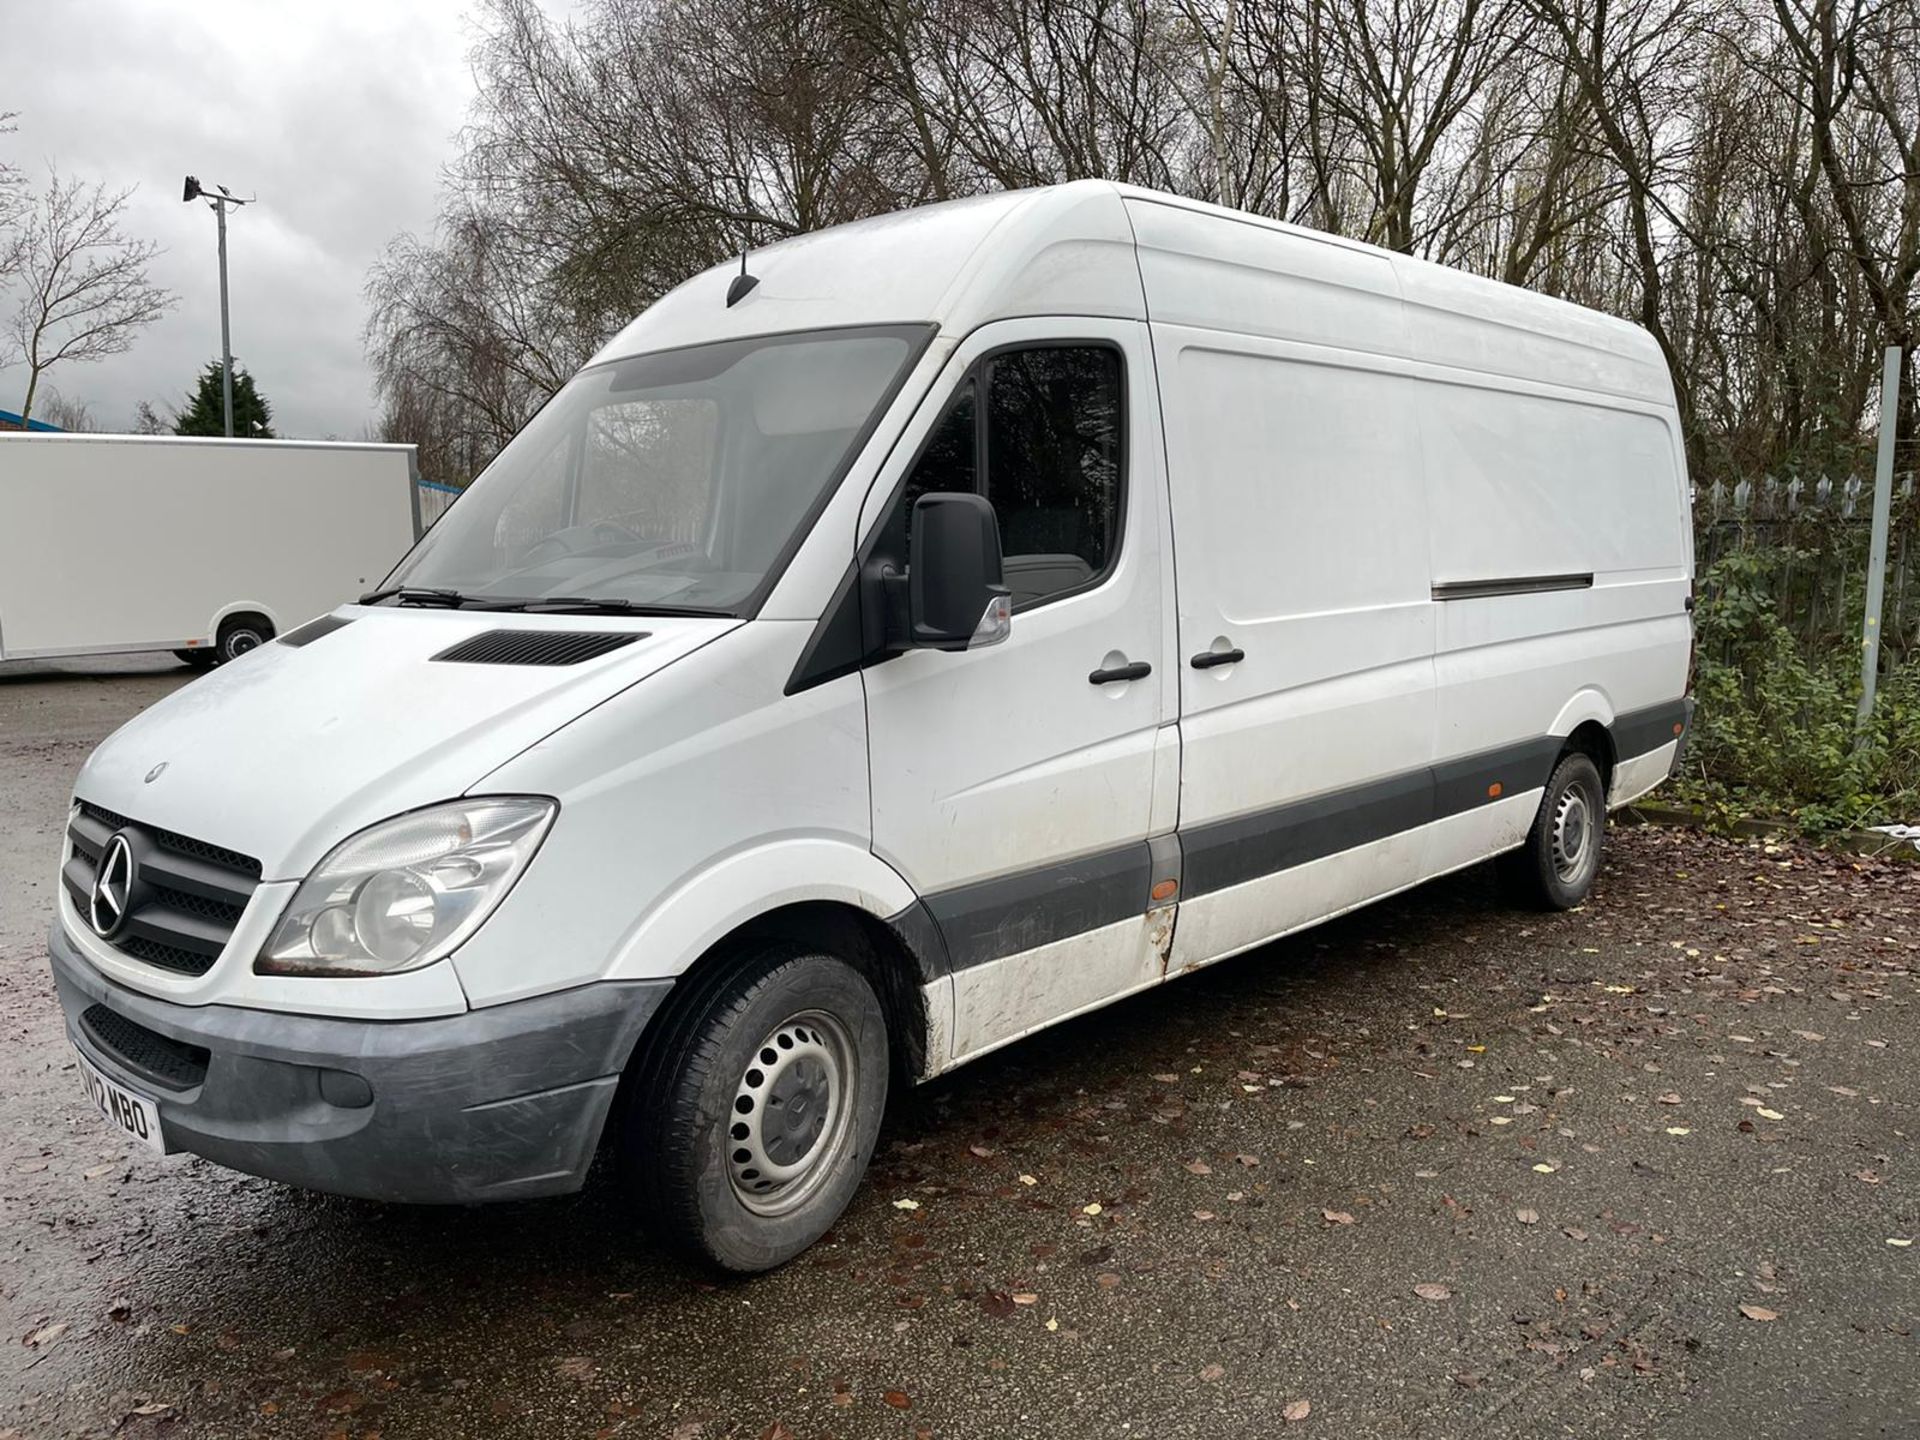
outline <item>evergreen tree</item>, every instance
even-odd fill
[[[173,426],[175,435],[221,437],[224,431],[221,363],[214,359],[202,370],[194,391],[190,393]],[[271,407],[259,393],[250,372],[235,362],[232,387],[233,429],[235,438],[266,439],[275,438],[271,426]]]

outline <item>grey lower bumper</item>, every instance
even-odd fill
[[[218,1005],[184,1007],[112,985],[87,963],[56,923],[49,941],[50,960],[70,1036],[87,1057],[130,1089],[157,1101],[167,1144],[241,1171],[321,1191],[388,1201],[475,1202],[562,1193],[578,1188],[590,1164],[628,1057],[671,985],[670,981],[610,981],[439,1019],[379,1022],[295,1015]]]

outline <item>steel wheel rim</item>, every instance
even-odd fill
[[[227,649],[230,657],[235,658],[258,647],[260,640],[256,634],[250,631],[241,631],[232,636],[228,643]]]
[[[773,1028],[756,1048],[738,1082],[728,1122],[726,1145],[729,1180],[735,1196],[747,1210],[765,1217],[784,1215],[805,1204],[830,1178],[852,1127],[855,1094],[859,1081],[857,1053],[848,1029],[838,1018],[820,1010],[798,1012]]]
[[[1552,859],[1556,874],[1562,881],[1573,882],[1580,878],[1588,865],[1597,839],[1593,808],[1581,786],[1571,785],[1563,792],[1556,806],[1552,834]]]

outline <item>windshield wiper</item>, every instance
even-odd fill
[[[357,603],[361,605],[372,605],[388,599],[396,599],[402,604],[459,608],[469,602],[469,597],[454,589],[398,586],[365,593],[359,597]]]
[[[706,608],[669,606],[611,598],[573,597],[555,597],[489,604],[486,608],[508,610],[532,614],[629,614],[643,616],[714,618],[723,616],[723,612]]]

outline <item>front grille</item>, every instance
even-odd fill
[[[210,1055],[208,1050],[164,1036],[101,1004],[94,1004],[81,1014],[80,1025],[95,1045],[141,1077],[163,1087],[176,1090],[192,1089],[204,1079]]]
[[[571,666],[648,637],[642,632],[565,632],[504,629],[484,632],[431,657],[436,662],[548,666]]]
[[[205,974],[216,957],[150,940],[140,936],[127,936],[113,942],[114,948],[147,964],[176,973],[194,976]]]
[[[93,887],[101,855],[114,834],[125,831],[135,852],[135,882],[128,899],[131,909],[109,943],[128,957],[172,973],[197,976],[206,973],[221,954],[261,878],[262,864],[251,856],[167,830],[149,826],[84,801],[69,827],[71,853],[61,877],[81,915],[89,918]]]
[[[236,872],[257,881],[263,872],[260,861],[236,851],[217,846],[170,831],[144,826],[137,826],[146,837],[161,848]],[[79,804],[83,813],[106,827],[100,843],[115,830],[138,825],[135,821],[84,801]]]

